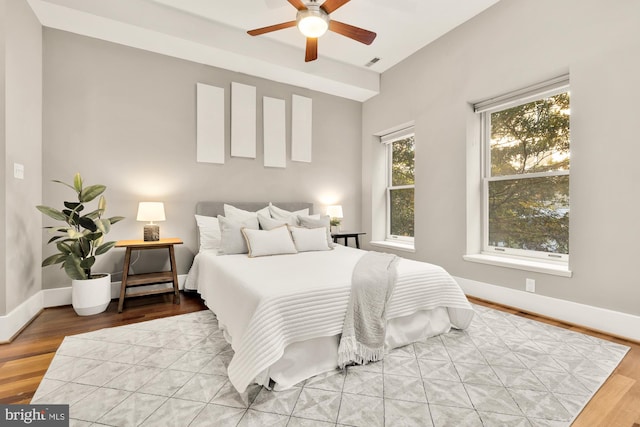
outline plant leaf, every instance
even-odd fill
[[[79,201],[83,203],[89,202],[93,200],[101,194],[106,190],[106,186],[102,185],[93,185],[82,189],[79,195]]]
[[[103,237],[103,233],[99,231],[98,232],[94,232],[86,234],[85,237],[88,241],[93,241],[95,245],[96,244],[100,244],[96,242],[96,241]]]
[[[100,212],[99,210],[94,210],[84,215],[84,217],[90,218],[95,220],[99,218]]]
[[[35,207],[39,210],[39,211],[48,216],[54,219],[62,221],[67,222],[67,216],[66,216],[60,211],[56,209],[45,206],[39,205]]]
[[[96,249],[95,254],[96,256],[99,255],[103,254],[110,250],[116,243],[115,241],[110,241],[112,242],[107,242],[101,245]]]
[[[84,269],[81,267],[81,263],[80,258],[73,254],[69,254],[66,258],[64,262],[64,268],[66,273],[71,279],[78,280],[83,280],[87,279]]]
[[[80,262],[80,266],[84,269],[90,269],[94,264],[96,260],[94,255],[90,257],[84,259]]]
[[[109,220],[107,219],[101,219],[96,221],[96,224],[98,228],[103,234],[107,234],[110,230],[111,228],[111,224]]]
[[[76,173],[74,177],[74,189],[79,193],[81,193],[82,189],[82,183],[83,185],[82,179],[80,173]]]
[[[77,212],[83,211],[84,207],[81,203],[77,202],[69,202],[65,201],[64,204],[68,209],[74,210]]]
[[[79,248],[81,251],[80,256],[83,257],[90,255],[91,247],[90,241],[85,238],[83,238],[78,240],[79,244]]]
[[[66,255],[61,253],[60,253],[49,256],[42,262],[42,267],[59,263],[61,263],[66,260]]]
[[[92,232],[96,232],[98,228],[94,220],[86,216],[84,216],[79,218],[79,224],[84,228]]]
[[[103,197],[105,196],[100,196],[100,198],[98,204],[98,209],[102,215],[106,208],[106,199]]]
[[[74,225],[78,223],[79,217],[78,213],[74,211],[66,209],[65,209],[61,212],[67,216],[67,223],[72,224]]]
[[[79,239],[83,237],[84,237],[83,233],[79,232],[72,228],[67,229],[67,233],[70,239],[78,240]]]
[[[47,242],[48,244],[60,239],[66,236],[58,235],[58,236],[54,236],[50,238],[48,242]]]
[[[57,249],[62,253],[66,255],[69,255],[71,252],[72,254],[72,247],[69,245],[63,242],[58,242],[56,245]]]
[[[115,216],[110,218],[109,219],[109,220],[111,224],[112,225],[116,223],[125,219],[125,217],[119,216]]]
[[[64,182],[57,180],[52,180],[52,182],[58,183],[66,186],[70,188],[75,191],[75,188],[72,186]]]

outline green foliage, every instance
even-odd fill
[[[556,171],[568,171],[570,166],[570,96],[567,92],[491,114],[491,176],[513,176],[513,179],[489,182],[489,245],[511,248],[565,254],[569,254],[569,176],[526,177],[526,174]]]
[[[415,146],[414,137],[412,136],[407,138],[392,142],[392,186],[409,185],[413,185],[415,182],[414,178],[415,162]]]
[[[104,237],[110,230],[112,225],[125,218],[119,216],[108,218],[102,218],[106,208],[106,200],[102,194],[107,188],[103,185],[95,185],[84,187],[82,179],[79,173],[74,176],[73,186],[59,181],[54,181],[70,188],[76,193],[77,201],[71,202],[67,201],[63,202],[64,209],[60,210],[40,205],[36,207],[42,213],[55,220],[64,222],[66,225],[55,227],[49,226],[44,228],[56,234],[47,243],[55,243],[58,253],[48,257],[42,262],[42,266],[60,264],[70,278],[77,280],[83,280],[91,278],[91,269],[95,262],[97,256],[105,253],[114,246],[116,242],[104,242]],[[99,196],[97,209],[83,215],[86,203],[94,200]]]
[[[414,188],[400,188],[390,190],[390,234],[398,236],[414,237]],[[414,170],[415,172],[415,145],[414,136],[392,142],[392,146],[391,185],[396,186],[414,185],[415,181]]]
[[[390,202],[391,206],[390,213],[390,234],[397,236],[414,237],[414,188],[407,188],[405,189],[401,189],[391,190],[390,195]]]

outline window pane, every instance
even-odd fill
[[[491,155],[491,176],[499,176],[552,171],[569,170],[570,156],[570,95],[568,91],[560,94],[504,110],[492,113],[490,117],[491,135],[490,147]]]
[[[414,162],[415,158],[414,147],[414,137],[411,136],[407,138],[398,140],[392,143],[392,186],[407,185],[414,185]]]
[[[569,254],[569,176],[554,176],[552,177],[534,178],[489,182],[489,246],[565,254]]]
[[[390,201],[391,205],[390,212],[390,234],[392,235],[410,237],[414,237],[414,188],[408,188],[406,189],[400,189],[390,190]]]

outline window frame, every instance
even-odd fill
[[[480,126],[481,186],[481,254],[485,255],[506,257],[518,259],[526,259],[542,261],[554,264],[568,265],[570,253],[564,254],[493,246],[489,245],[489,183],[498,181],[521,180],[545,177],[564,176],[570,177],[570,170],[552,171],[520,174],[491,176],[491,114],[495,112],[500,111],[570,91],[569,76],[562,76],[547,82],[474,105],[475,112],[479,114]]]
[[[393,185],[393,144],[398,141],[413,137],[414,141],[414,166],[415,164],[415,132],[413,126],[403,129],[381,137],[381,142],[385,144],[386,154],[386,175],[385,179],[386,183],[385,192],[386,199],[385,203],[386,215],[385,242],[395,242],[413,246],[415,241],[415,237],[403,236],[395,235],[391,234],[391,192],[396,190],[409,189],[413,189],[415,198],[415,175],[414,178],[414,184],[408,185]],[[414,200],[414,228],[415,226],[415,199]]]

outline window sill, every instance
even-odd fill
[[[384,241],[371,241],[370,244],[374,246],[392,249],[398,250],[402,251],[415,253],[415,249],[413,244]]]
[[[482,254],[474,254],[472,255],[464,255],[463,259],[467,261],[490,265],[536,272],[564,277],[572,277],[572,272],[567,264],[559,264],[513,257],[506,257]]]

